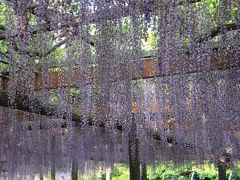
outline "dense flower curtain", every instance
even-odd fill
[[[103,167],[119,162],[128,163],[129,148],[138,149],[141,163],[150,164],[172,160],[177,164],[186,163],[194,160],[200,163],[207,159],[213,159],[216,164],[221,160],[233,163],[239,160],[239,130],[240,75],[239,2],[235,0],[212,1],[204,0],[171,0],[167,1],[157,0],[72,0],[68,1],[54,0],[23,0],[19,1],[5,0],[1,2],[1,24],[0,29],[1,51],[1,63],[8,68],[1,74],[2,87],[1,98],[5,103],[1,102],[0,117],[0,161],[6,164],[8,175],[14,177],[17,173],[30,174],[47,172],[52,167],[63,170],[65,166],[70,167],[73,159],[77,159],[79,169],[84,172],[86,163],[104,161]],[[128,147],[128,138],[132,133],[138,139],[137,147]],[[22,167],[26,164],[31,165],[29,169]],[[97,165],[93,163],[90,169]]]

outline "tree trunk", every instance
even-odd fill
[[[72,180],[78,180],[78,162],[77,161],[73,159],[72,162]]]
[[[43,175],[44,174],[40,173],[39,178],[41,180],[43,180]]]
[[[55,180],[56,173],[55,168],[53,165],[51,168],[51,180]]]
[[[142,167],[142,176],[141,180],[147,180],[147,168],[146,164],[143,164]]]
[[[51,170],[51,180],[55,180],[56,178],[56,166],[55,168],[56,164],[56,157],[55,159],[56,153],[55,154],[56,146],[56,141],[55,136],[52,137],[51,148],[51,159],[52,157],[51,161],[52,159]]]
[[[219,162],[218,168],[219,180],[227,180],[226,171],[226,164],[221,162]]]
[[[106,171],[106,180],[111,180],[111,168],[107,168]]]
[[[140,163],[138,147],[138,141],[136,131],[136,124],[134,118],[134,116],[132,120],[131,130],[129,136],[129,164],[130,176],[130,180],[140,180]]]
[[[136,142],[131,142],[130,140],[129,145],[129,160],[130,176],[130,180],[139,180],[140,178],[140,163],[139,159],[138,148]]]

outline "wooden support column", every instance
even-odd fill
[[[140,180],[140,159],[139,154],[138,141],[136,131],[136,123],[133,114],[131,129],[129,136],[129,164],[130,176],[130,180]]]
[[[77,160],[73,159],[72,162],[72,172],[71,177],[72,175],[72,180],[78,180],[78,164]]]

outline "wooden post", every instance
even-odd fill
[[[136,124],[133,115],[131,129],[129,136],[129,164],[130,176],[130,180],[140,180],[140,161],[138,147],[138,141],[136,131]]]
[[[73,159],[72,162],[72,180],[78,180],[78,164],[77,160]]]

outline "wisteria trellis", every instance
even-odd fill
[[[2,77],[2,82],[8,81],[7,87],[3,88],[8,98],[8,108],[1,108],[0,161],[7,166],[1,166],[12,177],[19,173],[33,174],[46,171],[50,167],[55,166],[60,169],[70,165],[73,159],[77,159],[79,170],[85,171],[85,161],[104,161],[108,167],[116,162],[128,162],[128,135],[136,132],[139,145],[140,162],[147,164],[172,160],[177,164],[195,160],[199,162],[206,159],[213,159],[217,165],[218,160],[230,156],[231,163],[239,160],[240,75],[240,69],[239,2],[234,0],[213,1],[212,5],[208,0],[104,0],[23,0],[19,1],[5,0],[1,1],[1,11],[6,20],[0,27],[0,40],[5,42],[7,50],[1,57],[1,61],[7,64],[8,70]],[[148,38],[149,33],[153,34],[155,41],[151,56],[152,67],[151,78],[144,76],[145,64],[145,56],[142,43]],[[20,169],[25,164],[29,164],[30,169]],[[136,127],[136,131],[132,132],[133,123]],[[53,78],[59,82],[54,86]],[[25,107],[19,109],[19,103]],[[29,111],[23,114],[21,110]]]

